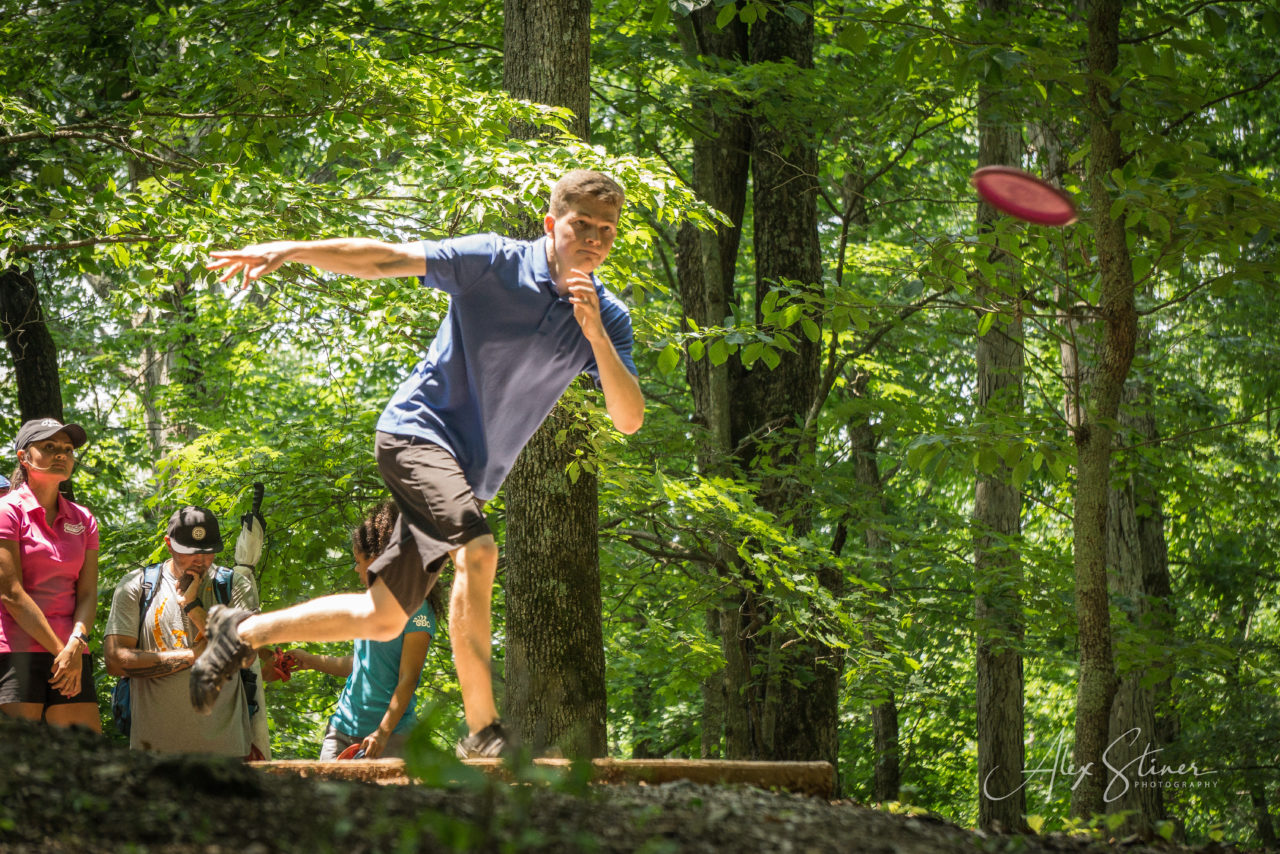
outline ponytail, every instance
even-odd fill
[[[352,530],[351,537],[352,546],[355,551],[370,558],[376,558],[388,547],[396,523],[400,515],[398,506],[392,501],[386,501],[371,510],[361,524]],[[443,622],[446,599],[438,577],[426,598],[438,620]]]

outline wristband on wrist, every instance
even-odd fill
[[[183,607],[183,611],[185,614],[189,614],[196,608],[204,608],[203,604],[198,598]]]
[[[83,644],[88,645],[90,640],[90,636],[84,631],[78,631],[80,632],[75,632],[70,636],[73,638],[79,639]]]

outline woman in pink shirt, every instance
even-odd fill
[[[82,427],[48,418],[25,422],[14,441],[18,464],[12,477],[12,490],[0,499],[0,713],[65,726],[74,724],[101,731],[88,643],[96,609],[99,540],[96,520],[88,510],[60,495],[58,486],[72,476],[76,450],[88,439]]]

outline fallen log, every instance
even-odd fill
[[[833,765],[826,762],[787,762],[659,759],[625,760],[603,758],[592,760],[591,783],[616,784],[623,783],[651,785],[680,781],[710,784],[739,784],[786,791],[829,799],[834,795],[835,777]],[[411,782],[402,759],[361,759],[340,761],[286,760],[255,762],[250,764],[267,772],[333,779],[396,785],[402,785]],[[506,777],[510,774],[501,759],[472,759],[462,763],[492,774]],[[534,760],[534,766],[568,772],[572,764],[568,759],[541,758]]]

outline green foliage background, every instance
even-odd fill
[[[0,24],[0,263],[32,270],[59,347],[63,402],[92,434],[75,485],[103,527],[102,608],[123,573],[157,556],[165,518],[177,502],[206,503],[232,528],[256,479],[266,482],[269,550],[259,578],[266,608],[353,587],[346,531],[384,494],[370,455],[373,422],[395,385],[426,348],[446,304],[411,281],[359,282],[293,267],[243,293],[203,270],[209,250],[261,240],[363,234],[401,241],[504,228],[543,207],[550,183],[569,166],[600,166],[628,187],[626,226],[603,277],[633,305],[639,366],[649,405],[645,430],[625,442],[601,424],[584,464],[599,470],[611,750],[624,757],[641,741],[674,757],[699,755],[702,681],[723,664],[703,616],[725,583],[711,557],[724,545],[740,554],[787,622],[843,651],[841,788],[865,800],[872,775],[870,706],[892,689],[901,715],[905,801],[971,825],[977,818],[971,523],[973,475],[1006,464],[1023,492],[1028,764],[1047,763],[1072,723],[1075,659],[1070,530],[1073,448],[1063,420],[1056,316],[1094,290],[1089,218],[1059,233],[1009,222],[979,237],[966,178],[976,162],[975,96],[979,81],[1001,89],[1011,121],[1055,132],[1071,165],[1085,161],[1083,28],[1065,6],[1038,6],[1014,32],[995,30],[966,3],[723,2],[720,21],[812,13],[819,36],[815,69],[767,65],[694,68],[684,60],[673,29],[692,3],[594,3],[592,142],[509,140],[514,120],[564,127],[562,112],[510,100],[501,93],[501,4],[395,0],[146,2],[9,0]],[[1181,733],[1162,761],[1214,770],[1206,787],[1165,792],[1191,838],[1255,839],[1257,819],[1245,790],[1258,779],[1274,799],[1280,755],[1277,667],[1277,355],[1276,73],[1280,14],[1264,3],[1178,5],[1133,3],[1115,86],[1131,158],[1111,177],[1130,235],[1149,350],[1135,365],[1163,441],[1122,445],[1117,472],[1145,471],[1162,498],[1178,622],[1173,636],[1130,631],[1117,639],[1120,670],[1151,668],[1170,649],[1176,700]],[[688,192],[691,100],[704,92],[746,98],[755,122],[806,122],[820,148],[825,297],[807,305],[780,282],[757,328],[749,296],[717,328],[683,328],[673,278],[675,228],[690,217],[708,228],[716,216]],[[814,531],[801,538],[756,505],[752,480],[699,475],[684,358],[769,367],[804,334],[829,348],[841,370],[816,422],[818,453],[814,470],[790,473],[810,484]],[[1027,410],[1018,420],[984,421],[973,413],[973,336],[1013,309],[1027,317]],[[339,684],[310,673],[268,690],[278,755],[313,756]],[[864,417],[876,426],[884,500],[862,496],[854,480],[848,425]],[[1001,285],[985,257],[992,241],[1014,254],[1031,291],[987,305],[975,300],[975,274]],[[429,657],[420,702],[460,708],[445,635]],[[1028,788],[1028,810],[1058,828],[1067,822],[1069,787],[1042,774]],[[848,592],[834,599],[815,583],[815,566],[838,565]],[[0,388],[4,432],[17,429],[16,388],[7,380]],[[432,739],[448,744],[456,718],[431,714]],[[142,374],[158,358],[169,363],[168,381],[154,386]],[[739,283],[753,281],[750,240],[743,241]],[[838,558],[830,546],[841,524],[850,543]],[[496,664],[501,673],[502,601],[498,595]],[[864,543],[870,528],[890,545],[874,553]],[[164,425],[164,440],[146,434],[147,413]],[[873,177],[855,194],[850,174]],[[1083,196],[1074,170],[1065,189]],[[1029,141],[1028,166],[1044,151]],[[502,496],[490,508],[501,528]]]

